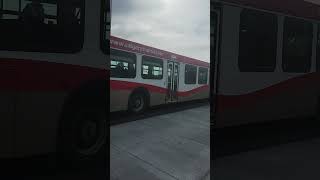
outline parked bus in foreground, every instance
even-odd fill
[[[129,110],[135,113],[142,113],[147,107],[170,103],[182,102],[200,99],[205,99],[209,98],[209,63],[179,55],[126,40],[118,37],[111,36],[110,41],[110,46],[111,50],[110,55],[110,112],[125,110]]]
[[[251,123],[264,122],[272,120],[315,116],[319,115],[320,95],[319,72],[320,68],[320,43],[319,38],[320,26],[320,6],[309,1],[299,0],[284,1],[271,0],[211,0],[211,54],[213,83],[214,127],[223,127]]]
[[[0,0],[0,65],[1,71],[0,84],[0,120],[0,158],[16,158],[27,157],[57,152],[65,158],[72,160],[87,159],[97,157],[105,152],[107,128],[106,124],[107,100],[106,96],[109,92],[107,66],[109,50],[110,16],[110,6],[109,1],[101,0],[43,0],[36,1],[24,0]]]

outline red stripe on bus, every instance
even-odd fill
[[[114,80],[110,80],[110,88],[113,90],[132,90],[136,88],[142,87],[148,89],[148,91],[155,93],[167,94],[167,89],[162,87],[155,86],[141,83],[131,82]],[[206,85],[193,89],[189,91],[178,91],[178,96],[189,96],[193,94],[202,92],[207,90],[209,96],[209,86],[207,85]]]
[[[197,93],[204,92],[208,93],[208,97],[209,95],[209,89],[210,89],[209,85],[205,85],[201,86],[197,88],[193,89],[189,91],[181,92],[179,90],[178,95],[178,96],[182,96],[185,97],[190,96]]]
[[[82,66],[42,61],[18,59],[0,58],[0,91],[13,91],[11,90],[18,91],[67,91],[76,88],[85,82],[90,80],[108,78],[108,71],[103,69],[93,68]]]
[[[160,87],[146,84],[140,83],[130,82],[124,81],[110,80],[110,89],[115,90],[132,90],[136,88],[143,87],[147,89],[152,92],[158,93],[162,93],[163,94],[167,92],[167,89]]]
[[[300,94],[304,96],[305,92],[302,92],[308,89],[313,91],[318,92],[318,96],[320,96],[320,78],[319,73],[311,73],[297,77],[295,77],[290,79],[276,84],[254,92],[246,94],[240,95],[217,95],[217,108],[218,112],[222,112],[226,110],[234,109],[239,108],[246,107],[246,108],[254,106],[274,96],[281,97],[281,95],[290,93],[291,94],[299,96]],[[294,97],[292,99],[294,102]],[[287,102],[290,103],[292,102]]]

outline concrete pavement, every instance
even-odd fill
[[[110,171],[111,179],[116,180],[129,179],[133,180],[137,179],[160,180],[197,180],[208,179],[210,168],[210,121],[209,117],[210,109],[209,105],[183,111],[167,114],[119,125],[110,127],[111,134],[110,141]]]

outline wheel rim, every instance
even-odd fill
[[[106,139],[106,121],[98,112],[92,111],[94,112],[88,112],[83,114],[79,114],[79,118],[77,122],[78,126],[77,141],[77,150],[80,154],[88,156],[89,155],[96,154],[101,148],[104,144]]]
[[[132,110],[135,112],[138,112],[142,110],[144,106],[144,98],[142,96],[138,95],[136,96],[134,96],[132,102],[133,102],[132,106]]]

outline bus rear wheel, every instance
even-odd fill
[[[129,111],[134,113],[137,114],[144,112],[147,107],[147,100],[146,96],[142,93],[136,93],[132,94],[129,100],[128,106]]]

